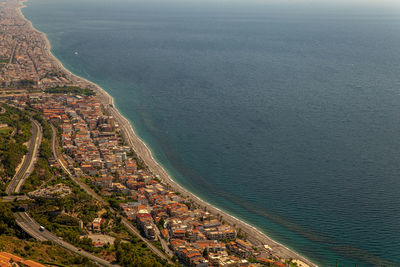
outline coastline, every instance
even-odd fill
[[[64,67],[62,63],[51,53],[51,45],[45,33],[41,32],[34,27],[31,21],[25,18],[22,12],[22,8],[26,6],[23,3],[29,0],[20,0],[18,8],[18,13],[27,23],[31,29],[40,33],[44,44],[43,51],[58,71],[65,73],[68,78],[76,85],[90,88],[96,92],[96,98],[113,117],[117,120],[123,135],[128,144],[153,174],[160,178],[163,183],[169,186],[171,190],[181,193],[182,196],[191,198],[198,206],[206,207],[209,212],[222,215],[223,219],[231,225],[236,224],[236,228],[240,228],[248,235],[248,239],[254,244],[260,244],[269,245],[276,256],[289,259],[289,258],[298,259],[306,264],[301,266],[318,266],[309,260],[283,245],[272,239],[255,227],[224,211],[203,200],[180,185],[168,174],[161,164],[157,162],[153,156],[151,151],[144,141],[137,136],[130,121],[121,114],[116,108],[114,102],[114,98],[98,85],[82,77],[76,75]]]

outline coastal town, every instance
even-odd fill
[[[211,207],[185,193],[169,179],[157,173],[130,140],[131,133],[127,130],[126,120],[116,110],[104,91],[87,81],[75,76],[63,69],[60,63],[50,54],[48,42],[44,35],[33,29],[32,25],[23,17],[20,9],[23,2],[15,0],[0,1],[0,73],[1,101],[16,108],[33,110],[42,116],[46,122],[56,129],[57,134],[58,159],[52,157],[48,164],[53,168],[59,169],[92,190],[94,196],[108,205],[111,211],[121,216],[145,238],[147,242],[161,244],[159,249],[165,257],[177,264],[199,267],[216,266],[310,266],[309,262],[283,247],[268,239],[257,239],[244,224],[234,224],[231,218],[222,212],[218,213]],[[44,185],[26,194],[29,200],[66,198],[73,190],[67,185],[58,182],[53,185]],[[82,227],[94,234],[103,233],[105,220],[100,216]],[[105,241],[93,240],[93,246],[103,246],[114,242],[114,237]],[[10,259],[18,258],[21,266],[32,266],[21,258],[2,253]],[[14,266],[8,261],[4,260],[0,266]]]
[[[2,87],[13,88],[18,89],[33,86],[37,88],[43,88],[50,86],[65,85],[70,83],[62,74],[57,71],[49,57],[46,45],[43,41],[41,34],[31,29],[28,22],[20,16],[16,14],[18,5],[21,3],[17,1],[9,1],[0,3],[2,7],[0,10],[1,23],[0,28],[1,35],[0,36],[0,83]]]
[[[61,142],[65,164],[74,176],[78,177],[98,190],[100,195],[114,200],[119,205],[115,207],[131,222],[139,228],[141,232],[148,240],[155,241],[161,239],[168,243],[168,247],[181,262],[188,266],[249,266],[255,265],[247,260],[251,258],[260,263],[272,263],[276,266],[286,266],[285,262],[280,261],[274,257],[274,253],[268,246],[251,244],[246,238],[246,234],[238,232],[233,226],[226,224],[219,217],[196,205],[192,201],[171,190],[139,163],[130,147],[125,145],[120,133],[118,122],[111,116],[104,114],[101,105],[94,96],[85,96],[65,94],[45,94],[24,95],[5,97],[17,106],[22,107],[30,106],[41,112],[47,121],[59,126],[61,133]],[[67,186],[57,185],[27,193],[32,198],[44,197],[48,198],[61,197],[71,192]],[[92,222],[91,227],[94,232],[101,232],[101,218],[97,218]]]

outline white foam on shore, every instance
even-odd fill
[[[41,34],[45,43],[46,47],[45,47],[49,57],[60,71],[64,72],[71,76],[76,81],[81,80],[91,85],[105,98],[103,99],[98,95],[97,96],[101,104],[110,104],[114,107],[110,109],[116,113],[117,117],[121,120],[126,123],[125,125],[119,121],[119,125],[121,129],[126,127],[128,125],[126,132],[132,142],[138,141],[147,151],[151,161],[160,169],[162,173],[160,176],[165,183],[169,185],[175,190],[187,195],[193,198],[202,205],[206,206],[209,210],[213,210],[221,213],[222,216],[226,217],[247,229],[242,229],[245,231],[252,230],[260,236],[254,237],[261,243],[266,243],[270,242],[279,247],[286,249],[288,253],[287,254],[298,258],[311,266],[319,266],[317,265],[298,253],[284,245],[272,239],[260,230],[246,222],[211,204],[202,199],[187,189],[182,186],[173,179],[171,174],[167,172],[163,165],[155,159],[152,151],[148,145],[135,133],[133,125],[115,106],[114,99],[107,91],[95,83],[73,73],[64,66],[61,61],[56,58],[51,52],[51,44],[45,33],[41,32],[33,26],[32,22],[25,18],[21,10],[21,9],[27,6],[22,4],[18,7],[18,12],[27,22],[33,29]],[[137,153],[138,156],[142,159],[153,173],[155,173],[146,161],[146,158]],[[20,0],[20,4],[29,1],[30,0]],[[137,148],[132,145],[132,149],[137,152]],[[109,111],[110,107],[106,107]],[[102,102],[105,100],[107,103]]]

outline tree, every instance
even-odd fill
[[[9,204],[7,203],[1,203],[0,201],[0,215],[1,213],[0,220],[0,235],[14,235],[17,228],[16,222],[15,221],[15,217],[13,213]]]

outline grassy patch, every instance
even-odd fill
[[[64,86],[62,87],[54,87],[45,89],[46,94],[47,93],[54,94],[67,94],[82,95],[86,96],[95,95],[95,93],[93,90],[86,88],[82,88],[74,86]]]

